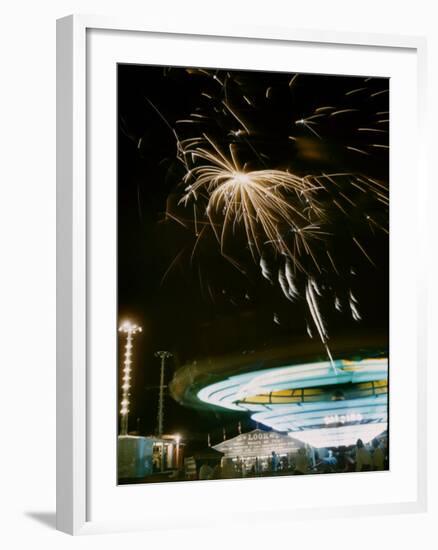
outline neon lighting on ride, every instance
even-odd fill
[[[336,360],[336,374],[329,361],[282,367],[247,373],[230,377],[226,380],[207,386],[197,393],[198,397],[203,402],[229,409],[249,412],[254,421],[278,431],[287,432],[292,437],[316,447],[347,445],[353,445],[359,437],[366,443],[387,429],[387,385],[388,366],[386,357],[359,361]],[[316,393],[311,399],[304,394],[300,402],[281,403],[272,402],[272,392],[307,388],[321,389],[321,394]],[[266,395],[267,399],[264,403],[256,402],[254,398]],[[343,389],[338,392],[337,387]]]
[[[325,401],[314,403],[294,403],[286,405],[275,406],[253,414],[252,419],[257,422],[267,425],[278,431],[300,432],[301,430],[325,428],[330,429],[325,420],[327,416],[335,415],[347,417],[347,415],[360,415],[362,420],[352,420],[347,424],[362,423],[387,423],[387,394],[375,396],[339,401]],[[333,427],[344,426],[348,423],[339,421],[338,423],[333,423]]]
[[[241,403],[243,399],[249,396],[285,389],[295,389],[326,386],[334,386],[342,384],[379,381],[387,379],[388,365],[386,358],[374,358],[358,361],[336,360],[337,373],[333,372],[329,361],[301,364],[260,370],[232,376],[222,381],[205,387],[198,392],[197,396],[200,401],[233,410],[242,411],[255,411],[266,410],[264,405]]]
[[[387,428],[387,423],[375,423],[371,424],[361,424],[345,426],[341,428],[336,428],[314,429],[297,432],[289,432],[289,436],[313,447],[318,448],[325,448],[345,446],[346,447],[353,445],[360,439],[366,444],[383,433]]]

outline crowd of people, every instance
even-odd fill
[[[252,477],[276,475],[301,475],[313,473],[329,473],[375,471],[388,469],[388,456],[386,442],[376,439],[366,445],[359,438],[354,446],[329,449],[323,452],[303,447],[293,456],[280,455],[273,451],[269,457],[260,458],[256,457],[251,460],[245,460],[239,457],[231,458],[223,457],[220,461],[206,461],[201,464],[198,471],[198,480],[219,479],[229,479],[243,477]]]
[[[340,472],[382,471],[388,469],[388,456],[387,447],[384,441],[376,439],[366,446],[361,439],[358,439],[355,446],[349,448],[345,447],[341,447],[334,450],[329,450],[327,455],[317,460],[315,466],[318,470],[325,473]]]

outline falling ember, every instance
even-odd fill
[[[346,148],[352,151],[354,151],[361,154],[365,155],[369,155],[369,153],[365,151],[355,147],[350,146],[346,146]]]
[[[314,291],[315,287],[315,282],[313,279],[309,279],[306,286],[306,300],[315,326],[319,334],[322,343],[326,351],[328,357],[330,361],[331,366],[334,372],[337,373],[337,369],[335,363],[333,359],[332,354],[328,345],[328,335],[326,327],[320,311]]]
[[[194,221],[195,231],[195,235],[197,236],[199,235],[198,231],[197,218],[196,208],[196,204],[194,202],[193,207],[193,213]]]
[[[364,255],[369,261],[371,264],[375,266],[375,264],[364,248],[356,238],[357,237],[353,237],[353,240],[357,245]]]
[[[292,86],[293,86],[295,82],[298,77],[298,72],[297,74],[293,75],[289,82],[289,87],[292,88]]]

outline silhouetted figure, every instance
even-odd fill
[[[299,448],[297,454],[295,461],[295,468],[294,472],[297,474],[307,474],[309,469],[309,462],[306,450],[305,448]]]
[[[374,439],[372,443],[373,449],[372,459],[373,469],[376,470],[384,470],[385,456],[385,454],[383,450],[379,441],[380,440]]]
[[[372,461],[370,453],[364,445],[362,440],[358,439],[356,443],[355,462],[356,460],[356,471],[360,472],[361,471],[367,471],[371,470],[372,466]]]
[[[277,472],[278,468],[279,461],[278,456],[275,452],[276,451],[272,451],[271,456],[271,471],[273,472]]]
[[[201,465],[199,472],[199,480],[207,480],[212,478],[213,474],[213,470],[210,465],[206,462]]]

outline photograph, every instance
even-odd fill
[[[426,1],[402,6],[394,0],[360,5],[340,0],[307,3],[245,0],[204,6],[198,0],[147,2],[17,0],[3,8],[2,150],[2,301],[4,439],[0,547],[9,550],[94,550],[101,540],[106,550],[120,550],[121,545],[148,550],[263,550],[291,545],[309,550],[338,550],[344,540],[361,550],[410,547],[414,541],[437,539],[438,495],[436,418],[438,413],[435,337],[438,332],[438,214],[438,185],[434,182],[438,116],[438,19]]]
[[[390,79],[365,75],[254,71],[242,69],[117,64],[117,326],[113,327],[117,350],[117,481],[118,485],[365,472],[388,470],[390,445],[389,413],[389,168]]]

